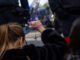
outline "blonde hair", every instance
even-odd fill
[[[19,37],[23,37],[23,41],[24,39],[24,33],[23,29],[19,24],[15,23],[7,23],[9,24],[4,24],[0,26],[0,60],[6,50],[6,47],[9,45],[10,41],[11,43],[15,43],[16,41],[16,39],[17,41]]]

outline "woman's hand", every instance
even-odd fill
[[[36,29],[40,32],[42,33],[45,29],[40,21],[32,21],[28,23],[32,26],[32,27]]]

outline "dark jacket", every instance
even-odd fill
[[[20,0],[21,3],[21,7],[18,6],[16,8],[15,5],[14,6],[10,6],[10,7],[7,4],[11,4],[9,2],[7,3],[6,0],[5,0],[5,2],[2,3],[5,3],[7,6],[4,6],[4,4],[3,4],[3,6],[0,6],[0,26],[1,24],[9,23],[9,22],[17,22],[17,23],[20,23],[22,26],[24,23],[27,23],[28,19],[30,18],[30,14],[29,14],[29,5],[28,5],[28,1],[27,0]],[[18,5],[15,3],[16,5]],[[17,1],[18,4],[18,1]],[[2,1],[2,0],[1,0]],[[13,1],[13,0],[12,1]],[[3,6],[4,6],[4,7]],[[24,18],[25,17],[25,18]]]
[[[43,42],[44,42],[44,46],[42,47],[36,47],[33,45],[26,45],[22,50],[18,49],[14,49],[6,51],[4,55],[2,60],[30,60],[28,59],[33,60],[62,60],[65,53],[67,49],[67,44],[65,40],[59,35],[58,34],[55,30],[49,29],[47,30],[46,30],[43,32],[41,37]]]

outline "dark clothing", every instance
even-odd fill
[[[20,0],[21,4],[21,8],[18,4],[15,8],[15,6],[7,6],[7,5],[3,7],[4,6],[0,6],[0,25],[3,24],[5,24],[11,22],[16,22],[22,25],[25,23],[27,23],[28,19],[30,18],[29,9],[28,1],[26,0]],[[18,0],[17,0],[17,4],[18,2]],[[7,4],[7,2],[4,3]],[[8,2],[8,4],[9,4],[9,3]],[[16,4],[16,3],[15,2],[15,4]]]
[[[28,9],[29,9],[28,0],[20,0],[21,2],[22,7]]]
[[[80,49],[76,49],[78,48],[74,49],[70,49],[70,50],[67,54],[65,60],[80,60]]]
[[[75,1],[71,0],[49,0],[50,7],[55,16],[55,22],[54,20],[56,30],[57,30],[61,33],[62,32],[66,38],[67,36],[68,38],[70,31],[71,27],[74,20],[78,18],[80,15],[80,0],[73,0]]]
[[[74,7],[80,8],[80,0],[61,0],[62,4],[63,2],[62,6],[65,8],[73,8],[71,7],[76,8]]]
[[[73,22],[78,18],[79,18],[80,15],[70,14],[67,15],[69,16],[64,15],[66,16],[62,16],[65,18],[60,18],[59,14],[56,14],[55,18],[56,16],[55,21],[55,26],[57,30],[60,30],[60,32],[63,32],[64,36],[67,37],[69,36],[70,30]],[[56,22],[57,22],[57,23],[56,24]]]
[[[5,53],[2,60],[25,60],[29,59],[25,57],[28,56],[29,56],[31,60],[62,60],[65,53],[67,49],[67,44],[65,40],[54,30],[50,29],[49,29],[47,30],[46,30],[43,32],[41,37],[43,42],[44,42],[44,46],[42,47],[36,47],[33,45],[29,45],[25,46],[22,50],[18,49],[9,50],[6,52]]]

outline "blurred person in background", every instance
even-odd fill
[[[70,29],[72,24],[74,20],[80,16],[80,0],[73,0],[75,1],[71,0],[48,0],[50,5],[50,7],[52,11],[55,16],[55,21],[54,22],[56,30],[60,32],[58,33],[63,33],[64,35],[64,37],[68,37],[69,35]]]
[[[26,22],[27,24],[28,19],[30,18],[29,9],[28,1],[26,0],[0,0],[0,25],[3,24],[10,22],[16,22],[22,25],[23,26]]]
[[[66,55],[65,56],[65,60],[80,60],[80,17],[74,21],[72,25],[72,26],[69,37],[70,37],[70,47]]]

